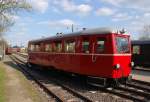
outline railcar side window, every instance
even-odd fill
[[[29,51],[34,51],[34,45],[32,43],[29,48]]]
[[[40,45],[35,45],[35,51],[40,51]]]
[[[75,41],[66,41],[65,44],[65,52],[67,52],[74,53],[75,51]]]
[[[136,45],[134,46],[133,47],[133,52],[131,53],[136,54],[140,54],[140,46]]]
[[[62,46],[61,42],[55,42],[54,51],[55,52],[61,52],[62,50]]]
[[[90,44],[88,40],[86,40],[82,42],[82,52],[85,53],[89,53],[89,44]]]
[[[96,53],[103,53],[104,52],[105,44],[105,39],[97,39],[97,42]]]
[[[46,44],[45,47],[45,51],[48,52],[52,52],[52,48],[51,44]]]

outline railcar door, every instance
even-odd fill
[[[104,36],[96,36],[94,39],[93,43],[92,44],[92,61],[93,63],[97,61],[97,57],[99,57],[103,55],[104,55],[105,51],[106,47],[105,49],[106,41],[106,37]]]
[[[109,34],[105,35],[107,34],[101,35],[100,34],[95,36],[94,36],[92,44],[92,52],[91,57],[92,71],[91,71],[93,75],[97,76],[106,77],[111,76],[111,72],[110,68],[112,64],[112,57],[111,55],[113,54],[110,54],[111,50],[109,52],[108,50],[112,47],[111,43],[112,44],[111,36]]]

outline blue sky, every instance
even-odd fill
[[[18,15],[13,16],[13,18],[16,22],[14,26],[7,32],[5,37],[9,43],[9,44],[14,45],[27,45],[27,42],[30,40],[49,36],[56,35],[57,32],[62,32],[64,33],[71,32],[71,25],[74,24],[74,30],[76,31],[80,30],[85,27],[85,28],[104,27],[113,27],[119,29],[125,28],[129,33],[131,35],[132,39],[137,39],[140,35],[140,31],[144,25],[146,25],[150,24],[150,19],[149,21],[150,15],[150,0],[28,0],[28,1],[33,7],[33,11],[31,12],[27,12],[23,11],[18,13]]]

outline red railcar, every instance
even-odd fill
[[[12,54],[12,52],[11,48],[7,47],[5,50],[6,55]]]
[[[120,82],[120,79],[124,79],[127,80],[130,74],[131,70],[131,52],[130,39],[129,35],[124,34],[120,34],[116,32],[109,28],[96,28],[98,29],[94,29],[84,30],[82,31],[69,34],[58,35],[53,37],[46,38],[37,40],[29,41],[28,48],[28,64],[30,65],[35,64],[45,66],[53,66],[54,68],[68,72],[75,73],[82,75],[99,78],[103,80],[105,84],[116,83]]]
[[[5,53],[8,55],[14,53],[20,52],[20,48],[18,47],[19,48],[8,47],[5,49]]]

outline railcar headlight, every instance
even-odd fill
[[[133,67],[134,66],[134,62],[131,62],[131,67]]]
[[[119,69],[120,68],[120,64],[116,64],[115,67],[115,69]]]

